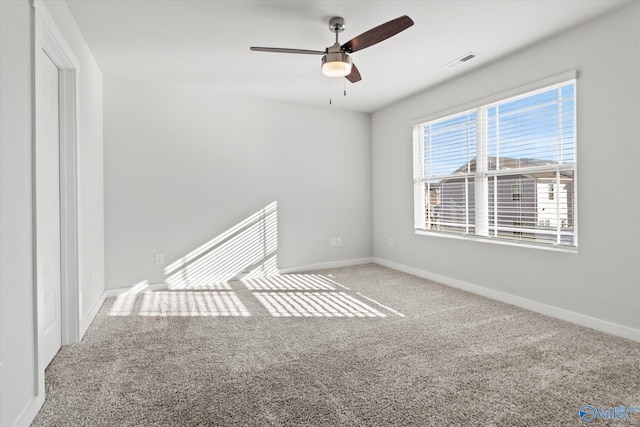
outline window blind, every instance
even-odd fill
[[[433,232],[450,233],[548,245],[576,246],[575,181],[576,114],[575,109],[575,79],[566,82],[417,125],[414,131],[414,171],[415,229]]]

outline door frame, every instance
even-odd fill
[[[60,244],[61,306],[61,344],[65,345],[80,342],[80,298],[78,248],[78,188],[77,184],[78,86],[79,62],[41,0],[31,0],[34,21],[33,58],[33,112],[35,119],[33,123],[32,168],[33,232],[34,307],[35,367],[36,395],[44,391],[44,364],[40,342],[43,328],[42,321],[43,297],[38,290],[37,267],[36,188],[35,184],[36,172],[35,154],[37,134],[36,130],[39,126],[38,103],[39,77],[42,65],[40,51],[44,51],[59,69],[59,104],[60,136],[59,140],[60,200]]]

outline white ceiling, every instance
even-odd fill
[[[206,89],[221,95],[249,96],[329,107],[329,95],[333,94],[332,108],[372,112],[398,100],[504,56],[593,18],[618,8],[635,0],[531,0],[327,1],[151,0],[66,0],[106,79],[112,76]],[[251,52],[249,46],[278,47],[321,50],[333,44],[335,35],[328,30],[328,19],[333,16],[343,16],[346,22],[346,29],[339,37],[343,43],[371,28],[405,14],[416,22],[414,26],[383,42],[353,54],[352,58],[362,75],[362,81],[352,84],[346,81],[347,97],[342,96],[344,79],[324,77],[320,69],[320,56]],[[454,69],[446,69],[441,66],[469,52],[480,53],[478,59]]]

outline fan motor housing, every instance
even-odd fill
[[[328,53],[322,57],[322,65],[323,65],[328,62],[338,62],[351,64],[352,62],[351,57],[347,54],[343,52],[339,52],[335,53]]]

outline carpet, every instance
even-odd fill
[[[63,347],[46,370],[46,400],[32,426],[565,426],[583,425],[579,411],[594,419],[590,425],[618,425],[622,419],[601,419],[621,407],[640,407],[640,344],[561,321],[383,267],[370,264],[304,274],[280,276],[126,295],[107,299],[81,343]],[[630,412],[623,425],[640,425],[640,413]]]

